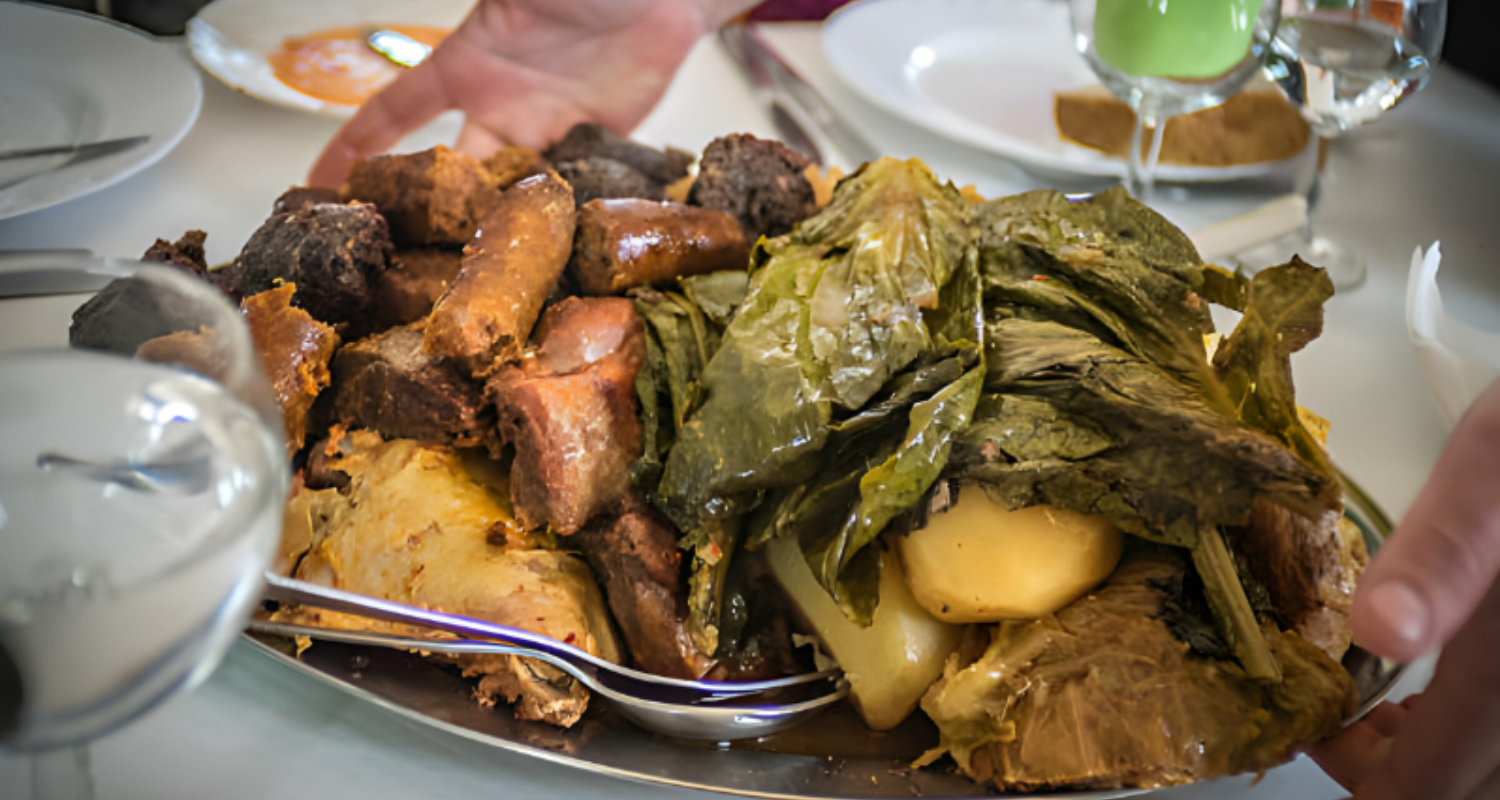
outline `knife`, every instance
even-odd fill
[[[141,135],[79,145],[67,145],[14,149],[0,152],[0,188],[4,188],[67,165],[102,157],[129,150],[149,141],[150,136]]]
[[[758,98],[771,114],[773,124],[782,142],[815,163],[822,164],[823,160],[821,152],[806,131],[787,108],[765,58],[754,50],[755,45],[749,39],[744,25],[730,25],[720,29],[719,33],[721,41],[751,83]]]
[[[804,79],[774,51],[759,33],[755,25],[726,26],[720,33],[728,45],[731,38],[736,40],[746,59],[755,64],[769,76],[774,96],[786,107],[793,109],[820,131],[850,162],[851,167],[880,158],[881,152],[837,113],[821,94]],[[731,45],[731,54],[736,49]]]
[[[99,257],[84,249],[30,250],[0,251],[0,299],[95,292],[118,278],[132,275],[139,262],[129,259]]]

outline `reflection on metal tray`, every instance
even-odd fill
[[[960,797],[985,795],[981,788],[961,775],[940,769],[912,770],[908,764],[936,741],[936,730],[919,713],[892,732],[868,731],[847,706],[829,711],[800,728],[759,744],[725,749],[666,739],[635,728],[595,702],[583,720],[568,731],[542,723],[517,721],[506,708],[486,709],[472,699],[472,684],[453,670],[410,653],[319,642],[296,659],[276,640],[246,636],[259,651],[293,668],[420,723],[499,748],[619,778],[763,798]],[[1390,692],[1405,668],[1353,647],[1343,660],[1361,696],[1360,717]],[[1343,475],[1348,517],[1358,525],[1372,554],[1392,531],[1391,521],[1358,486]],[[1116,798],[1142,794],[1142,789],[1053,793],[1045,796],[1073,800]]]

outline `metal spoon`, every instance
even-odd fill
[[[769,681],[747,682],[692,681],[652,675],[616,665],[577,648],[528,631],[409,606],[268,574],[266,598],[478,638],[431,639],[258,621],[251,621],[251,631],[402,649],[460,653],[497,653],[533,658],[562,670],[611,702],[620,713],[647,730],[678,738],[723,741],[760,737],[795,726],[846,697],[850,688],[837,669]]]

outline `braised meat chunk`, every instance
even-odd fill
[[[387,220],[393,241],[403,247],[430,245],[463,245],[472,238],[479,223],[499,201],[499,192],[489,172],[478,159],[440,145],[432,149],[413,154],[378,156],[356,161],[341,192],[342,199],[372,203]]]
[[[353,203],[345,205],[318,204],[271,216],[248,240],[232,269],[233,289],[245,298],[290,282],[299,287],[293,302],[320,321],[330,324],[353,323],[356,330],[366,324],[374,284],[387,268],[392,248],[385,221],[372,205]]]
[[[490,178],[492,184],[499,190],[503,190],[525,178],[547,172],[552,166],[537,151],[521,146],[505,147],[484,159],[482,163]]]
[[[528,530],[546,526],[559,535],[575,533],[597,514],[621,507],[632,495],[628,465],[641,454],[642,441],[634,384],[645,355],[644,331],[630,301],[622,298],[587,299],[569,298],[548,309],[537,329],[538,348],[518,365],[504,367],[487,382],[487,395],[497,407],[501,436],[517,450],[511,480],[511,496],[517,518]]]
[[[547,174],[525,179],[504,192],[500,202],[487,216],[464,253],[460,272],[432,311],[424,346],[460,361],[474,376],[490,373],[496,366],[518,358],[543,306],[565,268],[572,249],[576,215],[571,191],[563,182]]]
[[[649,283],[717,271],[746,269],[750,250],[735,218],[721,211],[678,204],[626,199],[593,201],[580,208],[571,270],[585,294],[606,295]]]
[[[376,285],[372,314],[382,327],[408,324],[426,317],[457,276],[461,268],[462,250],[432,247],[396,249],[389,268],[381,274]]]
[[[456,363],[423,349],[423,331],[413,326],[400,326],[350,344],[339,351],[333,363],[332,373],[336,389],[334,408],[338,420],[351,428],[369,428],[389,439],[412,439],[427,442],[472,445],[482,442],[493,429],[493,415],[486,413],[482,385],[470,379]]]
[[[754,242],[762,236],[773,237],[789,232],[793,226],[818,210],[815,193],[804,173],[811,161],[778,142],[759,139],[746,133],[718,138],[705,149],[697,177],[688,196],[689,204],[728,212],[738,220],[748,240]]]
[[[1345,521],[1340,511],[1329,511],[1312,520],[1262,498],[1255,499],[1248,526],[1226,531],[1226,540],[1242,566],[1266,592],[1282,623],[1335,659],[1341,659],[1352,641],[1348,618],[1355,586],[1368,558],[1358,529]]]
[[[339,338],[332,328],[319,322],[306,312],[291,305],[299,288],[294,284],[286,285],[246,298],[242,306],[254,342],[283,413],[288,449],[292,454],[302,449],[307,433],[309,412],[318,396],[330,383],[329,362],[338,346]]]
[[[197,310],[172,301],[147,280],[133,276],[114,280],[74,311],[69,330],[69,344],[73,347],[133,355],[144,342],[169,334],[182,331],[196,331],[205,320]]]
[[[327,187],[303,187],[295,186],[290,188],[276,199],[273,205],[273,214],[290,213],[304,210],[316,205],[327,204],[342,204],[338,191]]]
[[[583,122],[573,126],[564,137],[544,151],[544,156],[554,165],[594,158],[608,159],[625,165],[663,187],[686,176],[693,159],[691,154],[675,149],[658,150],[627,139],[594,122]]]
[[[653,181],[628,165],[610,159],[595,157],[558,164],[557,172],[572,186],[576,203],[580,206],[597,199],[628,198],[640,198],[659,201],[665,197],[665,190],[663,185]]]
[[[695,680],[705,675],[716,663],[698,652],[686,628],[687,599],[677,532],[647,509],[633,509],[613,517],[599,517],[568,540],[579,547],[605,588],[606,596],[636,668],[654,674]]]
[[[200,230],[189,230],[175,243],[159,238],[146,252],[140,260],[162,263],[180,267],[200,277],[205,277],[209,274],[204,245],[207,234]]]

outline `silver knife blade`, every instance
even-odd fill
[[[72,164],[106,156],[132,149],[149,141],[150,137],[142,135],[79,145],[67,145],[16,149],[0,152],[0,188],[16,184],[41,174]]]
[[[0,299],[95,292],[118,278],[132,274],[138,262],[126,259],[97,257],[87,250],[40,250],[0,251]]]
[[[815,125],[854,166],[878,159],[881,155],[880,150],[842,118],[814,87],[799,75],[765,41],[754,26],[746,25],[744,33],[745,46],[748,53],[762,64],[780,91],[790,98],[810,122]]]
[[[766,108],[778,133],[779,138],[789,147],[807,157],[815,163],[823,164],[823,156],[816,144],[785,101],[763,59],[754,56],[743,25],[730,25],[720,29],[719,35],[728,52],[750,81],[758,98]]]

